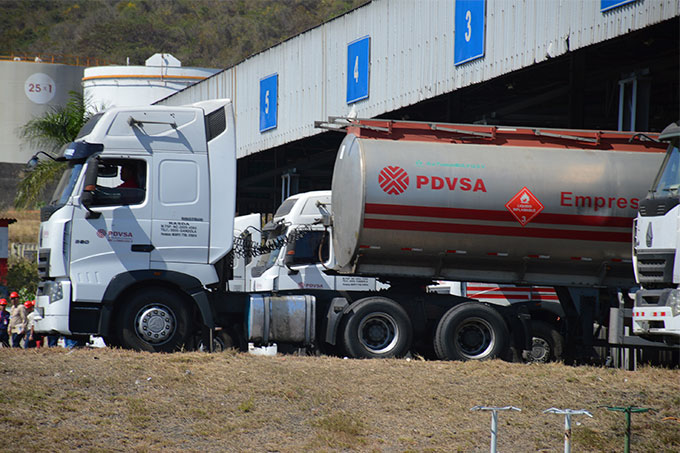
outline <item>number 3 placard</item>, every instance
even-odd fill
[[[454,65],[459,65],[484,56],[485,24],[485,0],[456,0],[455,4],[454,57]]]
[[[347,52],[347,93],[346,100],[347,104],[368,98],[369,94],[369,77],[370,55],[370,37],[366,36],[348,44]]]

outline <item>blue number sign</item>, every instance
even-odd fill
[[[603,12],[616,8],[625,4],[630,3],[637,1],[638,0],[601,0],[601,9],[600,7],[601,12]]]
[[[366,36],[350,43],[347,48],[347,91],[346,100],[347,104],[368,98],[369,94],[369,77],[370,55],[370,37]]]
[[[260,80],[260,124],[259,131],[263,132],[277,127],[277,106],[278,84],[278,74],[273,74]]]
[[[454,65],[459,65],[484,56],[485,22],[485,0],[456,0],[455,6],[454,37]]]

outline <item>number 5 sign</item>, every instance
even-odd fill
[[[277,127],[277,118],[278,74],[274,74],[260,80],[260,124],[259,131],[263,132]]]
[[[456,0],[455,4],[454,41],[454,65],[459,65],[484,56],[485,18],[485,0]]]
[[[366,36],[350,43],[347,48],[347,93],[346,100],[347,104],[368,98],[369,94],[370,37]]]

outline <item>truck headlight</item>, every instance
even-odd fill
[[[43,293],[48,296],[50,303],[63,299],[63,292],[61,282],[49,281],[45,283],[43,289]]]
[[[672,290],[669,295],[668,301],[667,305],[670,307],[673,318],[680,314],[680,290]]]

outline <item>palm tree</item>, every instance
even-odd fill
[[[38,117],[31,120],[20,128],[20,136],[36,147],[43,147],[47,153],[53,155],[64,145],[74,140],[82,127],[92,114],[87,111],[86,104],[82,94],[71,90],[69,94],[69,100],[65,106],[52,107],[51,110]],[[62,173],[65,167],[65,163],[51,160],[43,160],[31,171],[26,172],[24,177],[18,186],[14,204],[17,209],[31,207],[36,205],[47,186],[55,182]]]

